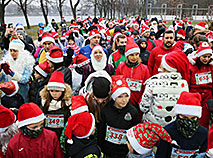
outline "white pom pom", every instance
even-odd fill
[[[122,81],[120,80],[119,79],[116,83],[118,86],[122,85]]]
[[[207,154],[209,157],[213,157],[213,148],[212,148],[208,150]]]
[[[68,139],[67,142],[67,143],[72,144],[73,144],[73,140],[72,139]]]

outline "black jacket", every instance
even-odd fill
[[[70,85],[71,88],[72,86],[72,73],[70,69],[67,67],[63,66],[59,68],[58,67],[57,71],[61,71],[64,75],[64,82]]]
[[[142,61],[142,64],[147,65],[148,65],[149,55],[150,57],[150,52],[146,49],[148,45],[146,39],[145,38],[141,38],[137,40],[137,43],[140,49],[140,54],[139,55]],[[146,44],[146,48],[142,48],[140,44],[143,42],[147,43]]]

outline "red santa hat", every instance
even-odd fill
[[[135,26],[139,26],[138,22],[137,21],[133,21],[132,25]]]
[[[61,40],[66,40],[66,39],[65,35],[61,35],[61,39],[60,37]]]
[[[165,24],[168,22],[164,20],[162,21],[164,25]]]
[[[1,105],[0,106],[0,121],[1,119],[0,124],[0,133],[1,133],[8,129],[10,125],[12,125],[15,121],[15,116],[13,112],[9,109]]]
[[[77,17],[77,21],[81,21],[81,17]]]
[[[213,157],[213,125],[211,125],[211,127],[209,131],[208,140],[208,148],[206,152],[207,152],[207,156],[209,157]]]
[[[115,42],[115,39],[120,35],[122,35],[122,33],[118,32],[117,32],[113,34],[113,42]]]
[[[101,36],[98,30],[96,29],[93,30],[92,29],[89,33],[89,37],[88,38],[89,40],[95,37],[96,36],[102,37]]]
[[[76,27],[75,26],[72,30],[72,32],[76,32],[79,33],[79,29]]]
[[[59,38],[59,34],[57,32],[53,32],[51,33],[54,39],[55,39]]]
[[[191,20],[190,22],[189,20],[187,23],[188,26],[191,26],[192,24]]]
[[[183,27],[183,23],[179,22],[181,23],[177,23],[177,27],[183,28],[181,27]]]
[[[114,23],[115,22],[111,21],[107,24],[111,25],[109,24],[114,25]]]
[[[92,113],[84,112],[83,113],[79,113],[72,116],[68,119],[68,123],[64,133],[68,137],[68,141],[66,141],[70,144],[74,143],[73,142],[71,138],[72,138],[72,135],[76,136],[78,139],[82,139],[86,138],[90,136],[94,130],[95,126],[95,119]]]
[[[113,99],[114,100],[119,96],[124,93],[127,93],[130,98],[130,94],[131,92],[130,90],[127,82],[125,78],[123,77],[125,76],[119,75],[113,75],[112,77],[111,75],[112,81],[112,85],[111,96]]]
[[[64,74],[60,71],[54,71],[51,76],[48,82],[47,87],[48,90],[53,90],[64,91],[66,87],[65,88],[64,79]]]
[[[213,31],[208,32],[205,36],[209,39],[208,40],[209,42],[213,42]]]
[[[46,60],[45,62],[44,62],[41,64],[35,66],[35,69],[38,73],[44,77],[47,77],[48,73],[49,75],[50,69],[50,68]]]
[[[79,95],[75,96],[72,96],[71,101],[72,105],[71,106],[71,116],[72,116],[79,113],[85,112],[89,112],[88,106],[83,96]]]
[[[140,31],[142,36],[144,33],[145,33],[150,31],[149,27],[145,26],[147,25],[142,25]]]
[[[202,113],[201,100],[201,95],[198,93],[192,93],[184,91],[180,94],[180,96],[175,106],[174,110],[176,115],[181,114],[185,115],[198,116],[196,117],[200,118]]]
[[[126,45],[125,50],[125,55],[126,57],[131,54],[136,53],[140,53],[140,49],[139,46],[135,43],[133,38],[131,37],[129,37],[128,36]]]
[[[188,81],[189,77],[188,79],[189,67],[189,62],[187,56],[181,51],[174,51],[172,52],[171,52],[163,56],[161,61],[161,65],[167,70],[171,72],[177,72],[181,73],[182,78]]]
[[[195,29],[198,29],[202,31],[207,29],[208,27],[208,26],[205,22],[201,22],[195,25]]]
[[[51,42],[55,44],[55,40],[52,33],[48,33],[46,32],[42,35],[42,39],[41,43],[43,44],[45,42]]]
[[[75,66],[80,67],[84,67],[83,66],[88,64],[90,61],[87,57],[81,54],[76,55],[73,59],[74,65]]]
[[[69,25],[69,29],[73,28],[78,27],[78,24],[75,22]]]
[[[184,39],[185,39],[186,31],[181,29],[181,31],[180,29],[177,33],[177,37]]]
[[[7,82],[1,83],[0,84],[0,89],[7,95],[5,96],[11,97],[15,95],[15,93],[16,95],[19,89],[19,86],[17,82],[17,81],[12,80]]]
[[[212,50],[208,43],[209,42],[203,41],[201,41],[197,52],[196,51],[197,57],[199,57],[206,54],[212,54]]]
[[[170,143],[178,145],[177,144],[177,143],[171,139],[170,135],[167,132],[163,127],[156,123],[153,123],[147,122],[145,123],[141,123],[127,130],[127,138],[130,144],[135,151],[139,154],[144,155],[150,153],[159,140],[161,139]]]
[[[55,46],[52,46],[48,52],[46,54],[46,58],[52,62],[55,63],[59,63],[63,62],[63,51],[58,46],[54,45]]]
[[[18,112],[18,118],[17,125],[18,123],[18,128],[31,124],[37,123],[45,119],[45,117],[41,109],[34,103],[26,103],[22,105],[21,105]]]

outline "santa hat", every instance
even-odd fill
[[[71,30],[70,30],[66,32],[65,35],[66,39],[68,39],[69,35],[71,32]]]
[[[77,21],[81,21],[81,17],[77,17]]]
[[[139,26],[138,22],[137,21],[133,21],[132,25],[135,26]]]
[[[64,91],[66,87],[65,88],[64,79],[64,74],[60,71],[54,71],[51,76],[48,82],[47,87],[48,90],[53,90]]]
[[[51,42],[55,44],[55,40],[53,36],[53,34],[49,33],[45,33],[42,35],[42,39],[41,44],[43,44],[45,42]]]
[[[201,95],[198,93],[192,93],[184,91],[180,94],[180,96],[175,106],[174,110],[176,115],[181,114],[185,115],[198,116],[196,117],[200,118],[202,113],[201,100]]]
[[[13,39],[10,43],[9,46],[9,50],[12,49],[18,50],[19,52],[24,51],[25,46],[23,42],[21,40],[17,39]]]
[[[177,33],[177,37],[184,39],[185,39],[186,31],[181,29],[181,31],[180,29]]]
[[[53,32],[51,33],[54,39],[55,39],[59,38],[59,34],[57,32]]]
[[[181,51],[174,51],[172,52],[171,52],[163,56],[161,61],[161,65],[167,70],[171,72],[177,72],[181,73],[182,78],[188,81],[189,66],[189,62],[187,56]]]
[[[168,22],[164,20],[162,21],[164,25],[165,24]]]
[[[110,25],[114,25],[114,23],[115,22],[111,21],[107,24],[109,25],[112,24]]]
[[[84,67],[83,66],[88,64],[90,61],[87,57],[81,54],[77,54],[79,55],[76,55],[73,59],[74,66],[80,67]]]
[[[45,117],[41,109],[34,103],[24,103],[26,104],[21,105],[18,112],[18,118],[17,125],[18,123],[18,128],[31,124],[37,123],[45,119]]]
[[[89,40],[95,37],[96,36],[102,37],[101,36],[97,29],[93,29],[95,30],[91,30],[89,33],[89,37],[88,38]]]
[[[142,36],[144,33],[145,33],[150,31],[149,27],[145,26],[147,25],[142,25],[140,31]]]
[[[79,33],[79,29],[76,27],[75,26],[72,30],[72,32],[74,32]]]
[[[113,36],[113,40],[115,43],[115,39],[120,35],[123,35],[121,34],[123,33],[117,32],[113,34],[114,38]]]
[[[125,55],[126,57],[131,54],[136,53],[140,53],[140,49],[139,46],[135,43],[133,38],[131,37],[129,37],[128,36],[126,45],[125,50]]]
[[[208,26],[205,22],[201,22],[195,25],[195,29],[198,29],[202,31],[207,29],[208,27]]]
[[[75,96],[72,96],[71,101],[72,105],[71,106],[71,116],[72,116],[79,113],[85,112],[89,112],[88,106],[83,96],[79,95]]]
[[[213,125],[211,125],[211,127],[209,131],[208,138],[208,148],[206,152],[207,152],[207,156],[209,157],[213,157]]]
[[[64,133],[68,138],[68,139],[67,143],[72,144],[73,144],[72,137],[72,135],[76,136],[78,139],[82,139],[86,138],[90,136],[94,130],[95,126],[95,119],[92,113],[84,112],[83,113],[79,113],[72,116],[68,119],[68,123]]]
[[[13,112],[9,109],[1,105],[0,106],[0,121],[1,119],[0,124],[0,133],[4,132],[5,130],[9,128],[9,126],[13,124],[15,121],[15,116]]]
[[[48,73],[49,75],[50,68],[46,60],[45,62],[44,62],[41,64],[35,66],[35,70],[41,75],[44,77],[47,77]]]
[[[196,55],[197,53],[197,57],[199,57],[206,54],[212,54],[212,50],[208,43],[209,42],[203,41],[201,41],[197,52]]]
[[[130,94],[131,92],[130,90],[127,82],[125,78],[123,77],[125,76],[119,75],[113,75],[112,77],[111,75],[112,81],[112,87],[111,96],[114,101],[118,96],[119,96],[124,93],[127,93],[130,98]]]
[[[78,24],[75,22],[69,25],[69,29],[73,28],[78,27]]]
[[[59,63],[63,62],[63,51],[58,46],[54,45],[55,46],[52,46],[48,52],[46,54],[46,58],[52,62],[55,63]]]
[[[187,23],[188,26],[191,26],[192,24],[191,20],[190,22],[189,20]]]
[[[167,132],[163,127],[156,123],[153,123],[147,122],[145,123],[141,123],[127,130],[127,138],[129,142],[132,147],[138,154],[143,155],[144,155],[152,151],[153,148],[160,139],[161,139],[170,143],[178,145],[177,144],[177,143],[171,139],[170,135]]]
[[[178,27],[182,28],[183,27],[183,23],[178,23],[177,26]]]
[[[66,40],[66,39],[65,35],[61,35],[60,41],[61,40]]]
[[[16,95],[19,89],[19,86],[17,82],[17,81],[12,80],[7,82],[1,83],[0,84],[0,89],[7,95],[5,96],[11,97],[15,95],[15,93]]]
[[[209,42],[213,42],[213,31],[211,31],[206,34],[205,35],[208,39]]]

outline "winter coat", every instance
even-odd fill
[[[71,88],[72,84],[72,73],[70,69],[67,67],[63,66],[59,68],[58,67],[57,71],[61,71],[64,75],[64,82],[67,83]]]
[[[157,123],[161,125],[162,126],[164,126],[174,121],[176,118],[174,111],[174,107],[182,91],[188,91],[188,85],[186,80],[183,80],[180,73],[172,72],[168,73],[160,73],[153,76],[146,81],[146,87],[139,105],[140,106],[140,110],[144,113],[142,118],[143,122],[148,122]]]
[[[147,45],[148,47],[147,42],[145,38],[142,38],[138,40],[137,43],[140,49],[140,54],[139,55],[142,61],[142,64],[147,65],[148,65],[148,60],[150,55],[150,51],[147,50]],[[146,44],[146,47],[144,48],[140,46],[142,45],[139,45],[143,42],[147,43]]]
[[[71,101],[72,91],[69,85],[65,84],[66,90],[65,90],[63,99],[59,101],[52,99],[49,106],[48,111],[45,111],[44,106],[49,94],[48,93],[47,86],[46,86],[42,89],[40,93],[41,99],[41,108],[44,113],[46,117],[45,124],[45,128],[49,129],[50,130],[55,131],[58,137],[59,138],[60,138],[62,131],[67,121],[71,114],[70,115],[70,110],[69,108],[71,104]],[[62,101],[66,102],[64,107],[61,107]],[[61,121],[57,123],[53,122],[55,120],[59,120]],[[53,119],[56,118],[58,119]],[[52,123],[51,121],[52,119]]]
[[[179,42],[178,40],[176,44],[178,49],[179,48],[182,52],[184,49],[184,44],[187,43],[187,42],[183,40],[179,40]]]
[[[149,39],[147,41],[147,50],[151,52],[153,48],[154,49],[156,46],[156,45],[153,40]]]
[[[60,147],[60,145],[57,137],[55,133],[49,130],[45,129],[44,128],[39,137],[35,138],[32,138],[28,136],[26,136],[21,132],[20,132],[16,135],[10,139],[7,150],[6,157],[9,158],[64,158],[63,153]]]
[[[197,132],[191,137],[193,138],[186,138],[183,136],[181,134],[177,129],[176,121],[173,122],[165,127],[165,129],[169,134],[170,135],[172,140],[175,140],[180,147],[180,148],[177,149],[177,148],[171,146],[171,144],[165,141],[161,140],[160,141],[159,143],[157,152],[155,156],[157,158],[169,158],[174,156],[175,157],[189,157],[191,156],[187,156],[183,153],[192,153],[196,152],[197,153],[203,153],[206,151],[208,144],[208,130],[201,126],[198,127]]]
[[[112,158],[125,158],[128,152],[128,149],[126,143],[126,131],[135,125],[136,125],[141,122],[140,121],[139,115],[137,109],[129,103],[123,108],[121,109],[117,109],[114,105],[115,102],[112,99],[103,109],[101,112],[101,119],[100,123],[98,127],[98,141],[103,153]],[[119,132],[115,132],[119,130],[117,129],[122,130]],[[116,136],[117,133],[117,138]]]
[[[15,73],[13,77],[9,75],[6,75],[3,70],[0,73],[0,81],[2,82],[6,82],[11,80],[15,80],[18,82],[20,90],[19,89],[19,93],[23,96],[25,102],[28,102],[29,98],[28,97],[29,84],[28,84],[31,74],[32,74],[33,66],[35,62],[34,58],[28,51],[24,50],[25,51],[20,51],[16,60],[13,59],[9,51],[7,53],[3,58],[1,62],[3,63],[7,62],[10,66],[10,69]]]
[[[70,157],[75,158],[94,157],[101,158],[101,151],[97,144],[96,143],[94,138],[92,139],[83,139],[81,140],[77,138],[74,136],[72,136],[72,139],[74,143],[72,144],[67,143],[67,137],[65,142],[65,144],[67,156],[72,156]]]
[[[84,83],[87,78],[91,73],[95,72],[94,68],[93,68],[91,63],[87,65],[83,70],[82,79],[82,83],[81,84],[83,88],[84,84]],[[106,67],[102,70],[105,70],[110,76],[113,75],[114,75],[114,70],[112,66],[113,65],[107,64],[106,63]]]
[[[143,93],[145,87],[144,84],[146,80],[150,77],[149,72],[147,66],[140,63],[135,67],[128,67],[125,62],[124,62],[119,65],[118,66],[116,71],[116,75],[123,75],[126,79],[131,91],[131,95],[130,100],[131,100],[131,104],[137,107],[138,108],[139,101]]]
[[[116,70],[119,64],[125,61],[126,59],[126,58],[125,54],[120,53],[119,50],[117,50],[111,54],[109,58],[108,63],[112,65],[114,69],[115,73],[116,71]]]
[[[212,82],[213,72],[213,66],[211,65],[202,65],[200,69],[199,69],[197,65],[192,65],[191,63],[189,67],[190,75],[189,88],[190,92],[194,92],[192,93],[199,92],[201,94],[202,100],[202,105],[204,105],[207,101],[208,99],[212,99],[212,92],[213,86]]]
[[[77,70],[76,72],[76,68],[73,68],[71,69],[72,73],[72,88],[73,94],[74,96],[79,94],[79,91],[81,87],[82,79],[82,74],[80,74]]]
[[[160,46],[155,48],[151,51],[148,63],[148,68],[151,76],[154,75],[158,73],[158,68],[160,67],[162,56],[163,58],[163,55],[167,54],[173,51],[179,50],[176,46],[176,44],[174,44],[170,49],[166,50],[163,46],[163,45]]]

